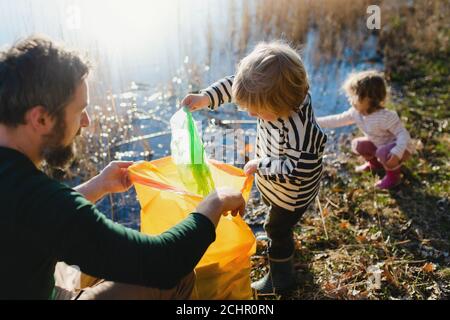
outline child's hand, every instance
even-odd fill
[[[400,160],[396,155],[390,154],[388,160],[386,162],[386,166],[389,168],[395,168],[399,166],[400,162]]]
[[[205,94],[189,94],[181,101],[181,106],[187,106],[191,112],[199,110],[207,107],[210,105],[210,101],[209,97]]]
[[[255,174],[257,171],[260,161],[259,159],[254,159],[256,160],[252,160],[247,163],[244,168],[244,173],[249,176]]]

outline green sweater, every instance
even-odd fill
[[[209,246],[215,239],[215,229],[210,220],[201,214],[195,213],[173,228],[158,236],[147,236],[114,223],[108,219],[80,194],[67,186],[52,179],[36,168],[28,158],[17,151],[0,147],[0,273],[2,277],[0,284],[0,299],[48,299],[53,296],[55,264],[59,261],[78,266],[84,272],[96,277],[118,282],[165,289],[174,288],[179,281],[193,270]]]

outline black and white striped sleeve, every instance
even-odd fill
[[[232,103],[232,87],[235,76],[230,76],[225,78],[218,81],[200,92],[205,93],[209,98],[210,100],[209,110],[217,110],[218,107],[226,103]]]
[[[268,146],[271,152],[270,156],[266,156],[260,160],[258,167],[259,172],[264,175],[290,175],[296,167],[301,155],[298,147],[300,144],[298,140],[299,139],[298,135],[294,136],[291,131],[289,132],[285,121],[279,119],[278,121],[269,123],[271,130],[264,129],[260,131],[262,135],[261,137],[264,141],[264,144]]]
[[[276,175],[290,175],[296,167],[296,162],[289,158],[283,156],[278,158],[273,156],[271,157],[266,157],[260,160],[258,167],[258,171],[263,175],[271,176]]]

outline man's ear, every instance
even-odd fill
[[[26,124],[32,127],[34,131],[38,134],[46,134],[50,133],[54,125],[54,120],[43,106],[35,106],[27,112],[25,116]]]

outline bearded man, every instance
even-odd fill
[[[193,289],[195,277],[193,271],[206,250],[215,239],[215,229],[222,214],[230,212],[234,215],[244,213],[245,202],[240,194],[227,190],[218,190],[205,199],[191,215],[175,227],[158,236],[147,236],[114,223],[96,208],[95,203],[108,194],[128,191],[131,186],[127,171],[132,162],[113,162],[94,178],[74,189],[49,177],[40,169],[45,161],[50,166],[62,167],[69,162],[74,154],[73,144],[75,137],[91,123],[87,111],[89,100],[88,80],[89,66],[77,53],[70,51],[42,36],[33,36],[17,43],[0,54],[0,250],[1,254],[0,273],[4,276],[0,286],[0,299],[188,299]],[[57,261],[78,266],[85,273],[104,280],[95,286],[82,291],[65,293],[55,285],[54,274]]]

